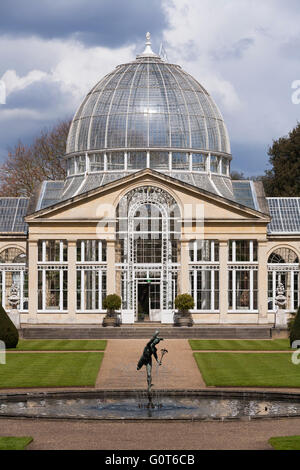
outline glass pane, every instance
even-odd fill
[[[94,154],[89,156],[90,162],[90,170],[91,172],[98,171],[103,171],[104,169],[104,154]]]
[[[205,171],[206,169],[206,155],[200,154],[192,154],[192,170],[195,171]]]
[[[181,153],[173,152],[172,155],[172,169],[177,170],[189,170],[189,155],[185,153]]]
[[[218,173],[218,167],[219,161],[219,157],[212,155],[211,154],[210,163],[210,171],[213,172]]]
[[[167,152],[151,152],[150,157],[150,168],[157,169],[168,169],[169,167],[169,153]]]
[[[124,168],[124,153],[122,152],[113,152],[115,153],[107,154],[107,169],[110,170],[123,170]]]
[[[128,169],[142,169],[147,167],[146,156],[147,158],[146,152],[129,152],[127,156],[127,165]]]

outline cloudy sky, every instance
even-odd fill
[[[0,104],[0,162],[5,158],[8,149],[20,139],[28,143],[42,129],[71,116],[91,87],[103,76],[120,63],[132,60],[144,47],[145,32],[151,31],[153,48],[157,53],[162,42],[167,52],[169,61],[179,64],[203,84],[216,101],[223,115],[230,134],[233,157],[233,168],[251,175],[263,173],[267,166],[267,150],[273,140],[288,133],[300,119],[300,105],[292,103],[293,82],[300,79],[300,15],[299,0],[173,0],[0,0],[0,79],[6,88],[6,103]]]

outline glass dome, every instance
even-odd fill
[[[151,51],[150,34],[147,33],[146,50],[132,62],[120,65],[112,72],[105,76],[88,94],[77,111],[71,124],[66,148],[67,172],[62,198],[66,199],[127,176],[142,169],[149,168],[176,179],[229,199],[234,199],[230,175],[230,144],[226,127],[220,112],[210,95],[192,76],[182,70],[180,66],[168,63]]]
[[[160,57],[151,52],[142,54],[132,63],[120,65],[112,72],[105,76],[88,94],[76,113],[72,122],[67,143],[67,154],[93,150],[116,149],[143,149],[157,148],[203,150],[230,154],[230,145],[227,130],[219,110],[211,97],[203,87],[190,75],[182,70],[180,66],[164,62]]]

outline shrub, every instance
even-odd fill
[[[10,348],[14,348],[17,346],[19,339],[19,334],[17,329],[6,313],[5,310],[1,304],[0,305],[0,340],[4,342],[5,344],[7,349]]]
[[[185,294],[178,295],[175,299],[175,308],[181,313],[188,313],[189,310],[194,308],[194,301],[193,297],[189,294],[185,293]]]
[[[299,340],[300,342],[300,307],[299,305],[298,310],[296,316],[293,321],[290,327],[290,332],[289,336],[290,340],[290,344],[292,347],[292,343],[297,340]]]
[[[110,315],[113,315],[115,312],[115,310],[119,310],[121,306],[121,297],[116,294],[109,294],[104,300],[103,305],[104,309],[108,309],[107,310]]]

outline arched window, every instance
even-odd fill
[[[299,263],[299,259],[296,253],[292,250],[288,248],[283,247],[277,249],[273,251],[269,257],[268,262],[270,264],[275,264],[279,263],[286,264],[297,264]]]
[[[26,256],[25,252],[18,248],[12,247],[4,250],[0,253],[0,263],[16,264],[16,263],[20,264],[21,263],[26,263]]]

